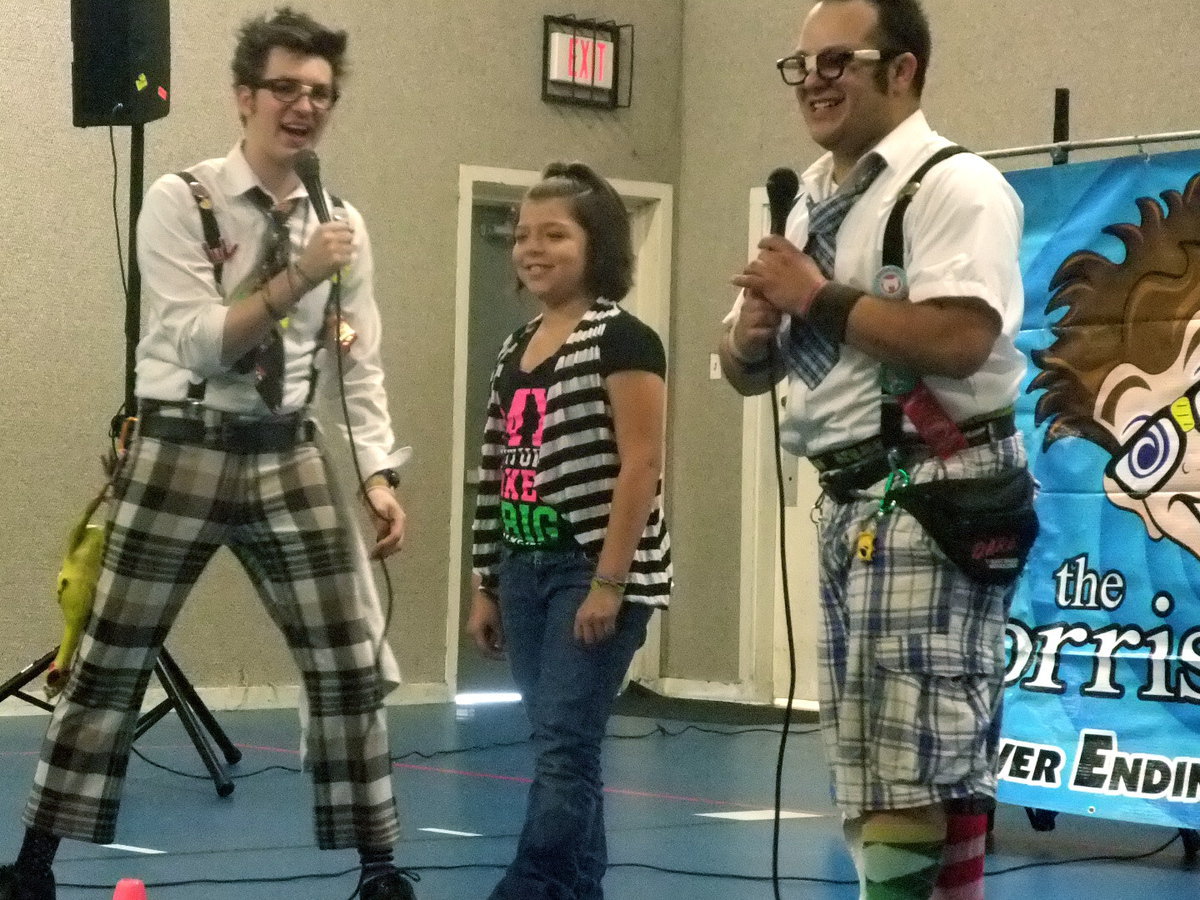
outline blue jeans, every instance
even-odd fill
[[[595,564],[579,550],[550,552],[532,551],[506,553],[499,571],[500,607],[511,669],[532,726],[536,760],[526,816],[515,858],[490,896],[490,900],[602,900],[601,882],[607,866],[600,759],[601,745],[614,701],[635,651],[643,644],[652,607],[626,602],[620,611],[615,634],[603,643],[585,646],[573,636],[575,615],[588,594]]]

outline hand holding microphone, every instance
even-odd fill
[[[732,279],[733,283],[745,289],[747,298],[754,296],[777,312],[805,317],[817,293],[827,282],[813,259],[784,238],[787,218],[799,188],[798,178],[792,170],[780,167],[771,173],[766,182],[771,221],[771,235],[759,242],[759,256],[745,268],[742,274]]]
[[[313,287],[331,277],[353,262],[355,254],[353,243],[354,233],[352,224],[345,220],[332,218],[321,185],[318,156],[310,148],[298,152],[295,161],[295,171],[308,192],[315,213],[320,223],[313,233],[300,257],[295,264],[298,274]]]
[[[761,281],[758,276],[750,273],[748,267],[742,274],[732,279],[733,284],[743,288],[738,314],[729,337],[731,352],[744,364],[756,365],[767,357],[770,345],[781,322],[781,312],[760,293]],[[778,168],[769,175],[766,184],[770,217],[771,235],[782,235],[786,228],[786,221],[799,187],[798,177],[791,169]]]

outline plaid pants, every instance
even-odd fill
[[[306,749],[312,767],[317,844],[322,848],[388,848],[399,836],[380,678],[360,595],[356,592],[348,527],[332,501],[324,461],[314,444],[301,444],[289,452],[238,454],[138,437],[115,483],[111,527],[94,608],[71,679],[52,716],[23,822],[65,837],[101,843],[111,843],[140,705],[160,649],[185,598],[213,554],[225,544],[242,563],[270,615],[283,634],[300,669],[312,713]]]
[[[965,576],[940,551],[912,516],[898,507],[878,522],[873,559],[866,563],[854,554],[858,536],[879,505],[874,499],[835,504],[826,499],[821,509],[820,592],[824,626],[819,648],[819,688],[823,739],[833,778],[833,797],[840,810],[850,819],[868,812],[928,806],[955,798],[995,796],[995,768],[1004,672],[1004,629],[1015,586],[982,585]],[[914,481],[981,476],[1026,463],[1020,435],[963,451],[944,462],[935,458],[915,465],[910,472]]]

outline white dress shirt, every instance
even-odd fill
[[[205,381],[204,406],[263,419],[274,416],[256,391],[253,373],[239,374],[222,362],[222,344],[228,305],[241,284],[254,277],[268,229],[267,215],[246,193],[261,184],[245,159],[239,142],[226,157],[208,160],[188,169],[210,194],[221,236],[233,252],[224,264],[220,288],[205,248],[201,219],[190,187],[174,173],[160,177],[148,190],[137,225],[138,260],[143,282],[145,329],[137,348],[136,393],[139,398],[173,401],[186,400],[191,382]],[[355,260],[342,275],[342,313],[358,335],[343,362],[345,392],[353,435],[364,473],[402,466],[412,453],[410,447],[395,448],[380,359],[380,319],[373,292],[373,259],[367,230],[358,210],[345,203],[345,212],[354,229]],[[324,390],[337,390],[337,361],[316,343],[324,318],[330,284],[327,280],[303,296],[289,314],[282,332],[285,356],[283,400],[277,415],[305,409],[316,359],[317,368],[328,370],[319,381]],[[303,186],[276,201],[301,198],[288,222],[293,260],[298,258],[318,223]]]
[[[980,298],[999,313],[1003,327],[984,366],[966,379],[928,375],[922,378],[957,423],[1012,405],[1025,369],[1024,357],[1015,345],[1025,302],[1018,259],[1024,208],[1014,191],[991,164],[972,154],[958,154],[935,166],[923,179],[904,218],[904,255],[909,301],[918,303],[932,298],[962,296]],[[810,390],[799,377],[788,377],[786,406],[781,418],[781,445],[794,454],[810,456],[869,438],[880,432],[880,363],[866,354],[843,343],[837,364],[822,382]],[[849,211],[837,234],[833,280],[876,295],[885,227],[900,190],[919,166],[937,150],[952,143],[931,130],[922,112],[918,110],[872,148],[888,165]],[[800,196],[788,219],[787,238],[802,249],[808,240],[808,196],[819,202],[835,192],[832,155],[825,154],[802,175]],[[739,307],[737,303],[725,322],[731,322]],[[905,419],[905,431],[913,432],[913,424]]]

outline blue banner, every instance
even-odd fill
[[[1200,431],[1200,151],[1187,151],[1013,172],[1006,175],[1025,203],[1025,230],[1021,253],[1027,304],[1019,343],[1029,362],[1017,413],[1040,489],[1037,505],[1042,529],[1015,598],[1008,631],[1007,693],[1001,750],[1000,799],[1013,804],[1085,815],[1188,828],[1200,828]]]

